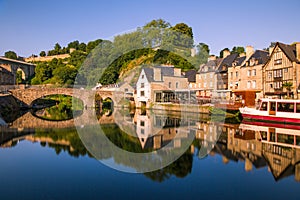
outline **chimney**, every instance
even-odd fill
[[[299,62],[300,60],[300,42],[298,42],[295,44],[296,48],[296,56]]]
[[[246,57],[248,58],[254,53],[254,49],[253,46],[246,46]]]
[[[239,56],[239,57],[243,57],[247,55],[243,52],[244,53],[240,53]]]
[[[153,68],[154,75],[153,79],[154,77],[154,81],[161,81],[161,68]]]
[[[223,58],[225,58],[230,55],[230,51],[228,50],[223,50]]]
[[[181,76],[181,69],[179,68],[174,68],[174,76]]]
[[[216,56],[215,55],[211,55],[208,57],[208,61],[215,60],[216,60]]]

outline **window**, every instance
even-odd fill
[[[168,83],[169,87],[170,89],[171,87],[171,82]]]
[[[248,81],[247,84],[247,85],[248,90],[251,86],[251,81]]]
[[[236,71],[236,77],[238,77],[238,71]]]
[[[128,88],[125,88],[125,92],[128,92]]]
[[[268,78],[271,79],[272,77],[272,72],[269,72],[268,74]]]
[[[274,65],[277,65],[282,64],[282,59],[278,59],[274,60]]]
[[[230,78],[233,79],[233,72],[230,73]]]
[[[256,87],[256,81],[254,81],[256,80],[252,81],[252,88],[255,89]]]
[[[274,78],[281,78],[282,76],[282,69],[277,69],[279,70],[274,70],[273,72],[274,74]]]
[[[210,77],[211,78],[213,78],[213,74],[211,72]]]
[[[297,103],[296,106],[296,112],[299,113],[300,113],[300,103]]]
[[[277,103],[277,111],[284,112],[294,112],[294,103]]]
[[[210,87],[213,87],[213,83],[214,82],[210,81]]]
[[[142,74],[141,79],[144,79],[144,75],[143,76]]]
[[[248,70],[247,72],[247,76],[251,76],[251,70]]]
[[[252,72],[252,76],[256,76],[256,69],[253,69]]]
[[[284,71],[286,74],[288,72],[288,68],[285,68]]]
[[[267,102],[263,102],[260,108],[261,111],[267,111]]]
[[[140,91],[140,96],[145,96],[145,95],[144,91]]]
[[[144,134],[144,129],[141,129],[141,134]]]
[[[207,84],[208,83],[204,82],[204,88],[206,88]]]
[[[179,86],[179,83],[177,81],[176,83],[176,88],[180,87]]]
[[[145,122],[144,121],[140,121],[140,126],[145,126]]]
[[[141,88],[144,88],[144,83],[141,83]]]

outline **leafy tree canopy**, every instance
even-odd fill
[[[14,51],[9,51],[5,52],[4,56],[7,58],[12,59],[13,59],[17,60],[18,56],[17,55]]]

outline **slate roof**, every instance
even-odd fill
[[[269,52],[261,50],[257,50],[246,60],[245,61],[242,65],[243,66],[247,65],[246,64],[246,62],[247,62],[254,58],[256,60],[258,60],[258,63],[255,65],[264,64],[268,61],[269,57]]]
[[[286,55],[292,62],[299,62],[299,61],[296,56],[296,46],[294,45],[289,45],[278,42],[277,41],[276,46],[278,45]]]
[[[226,72],[228,71],[228,67],[233,65],[231,64],[238,58],[239,54],[235,53],[230,55],[229,55],[225,58],[223,58],[223,59],[219,65],[217,70],[215,71],[220,72]],[[223,69],[223,67],[224,66],[227,68]]]
[[[217,67],[219,64],[223,59],[222,58],[218,58],[215,60],[210,60],[205,64],[201,66],[198,72],[201,73],[215,72]],[[207,66],[207,72],[205,69]]]
[[[161,81],[163,77],[164,76],[174,76],[174,67],[169,67],[159,66],[154,67],[156,68],[160,68],[161,70],[161,76],[162,74]],[[154,72],[153,68],[143,68],[144,71],[147,78],[149,82],[154,82]]]
[[[185,75],[185,76],[188,80],[188,82],[196,82],[196,75],[197,71],[195,70],[190,70],[186,72]]]

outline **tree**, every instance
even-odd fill
[[[23,82],[22,75],[22,71],[18,70],[16,74],[16,83],[19,84]]]
[[[231,54],[235,53],[242,54],[240,53],[245,53],[245,51],[244,47],[238,46],[234,46],[231,51]]]
[[[5,57],[11,59],[15,59],[16,61],[18,57],[17,54],[13,51],[8,51],[6,52],[5,53]]]
[[[286,89],[287,93],[287,98],[290,98],[290,92],[293,87],[293,83],[291,82],[286,82],[282,84],[282,87]]]
[[[198,52],[196,56],[199,59],[199,63],[197,64],[202,64],[206,63],[209,56],[210,50],[208,45],[204,43],[200,43],[196,46],[198,51]]]
[[[224,48],[224,49],[220,51],[220,58],[223,58],[223,51],[226,51],[224,50],[230,51],[229,48]]]
[[[101,39],[97,39],[97,40],[89,42],[86,46],[86,52],[89,53],[97,46],[103,41]]]
[[[45,51],[41,51],[39,55],[42,57],[45,57],[46,56],[46,52]]]
[[[72,42],[71,42],[67,45],[67,49],[70,50],[72,48],[78,50],[79,48],[79,42],[80,41],[76,40]]]
[[[165,21],[166,20],[160,19],[156,19],[158,20],[153,20],[145,25],[144,28],[148,28],[152,27],[157,28],[170,28],[171,26],[171,24],[170,23]]]
[[[179,23],[177,24],[173,27],[171,28],[175,31],[177,31],[188,36],[188,37],[193,38],[193,34],[192,27],[189,27],[187,24],[183,23]]]

